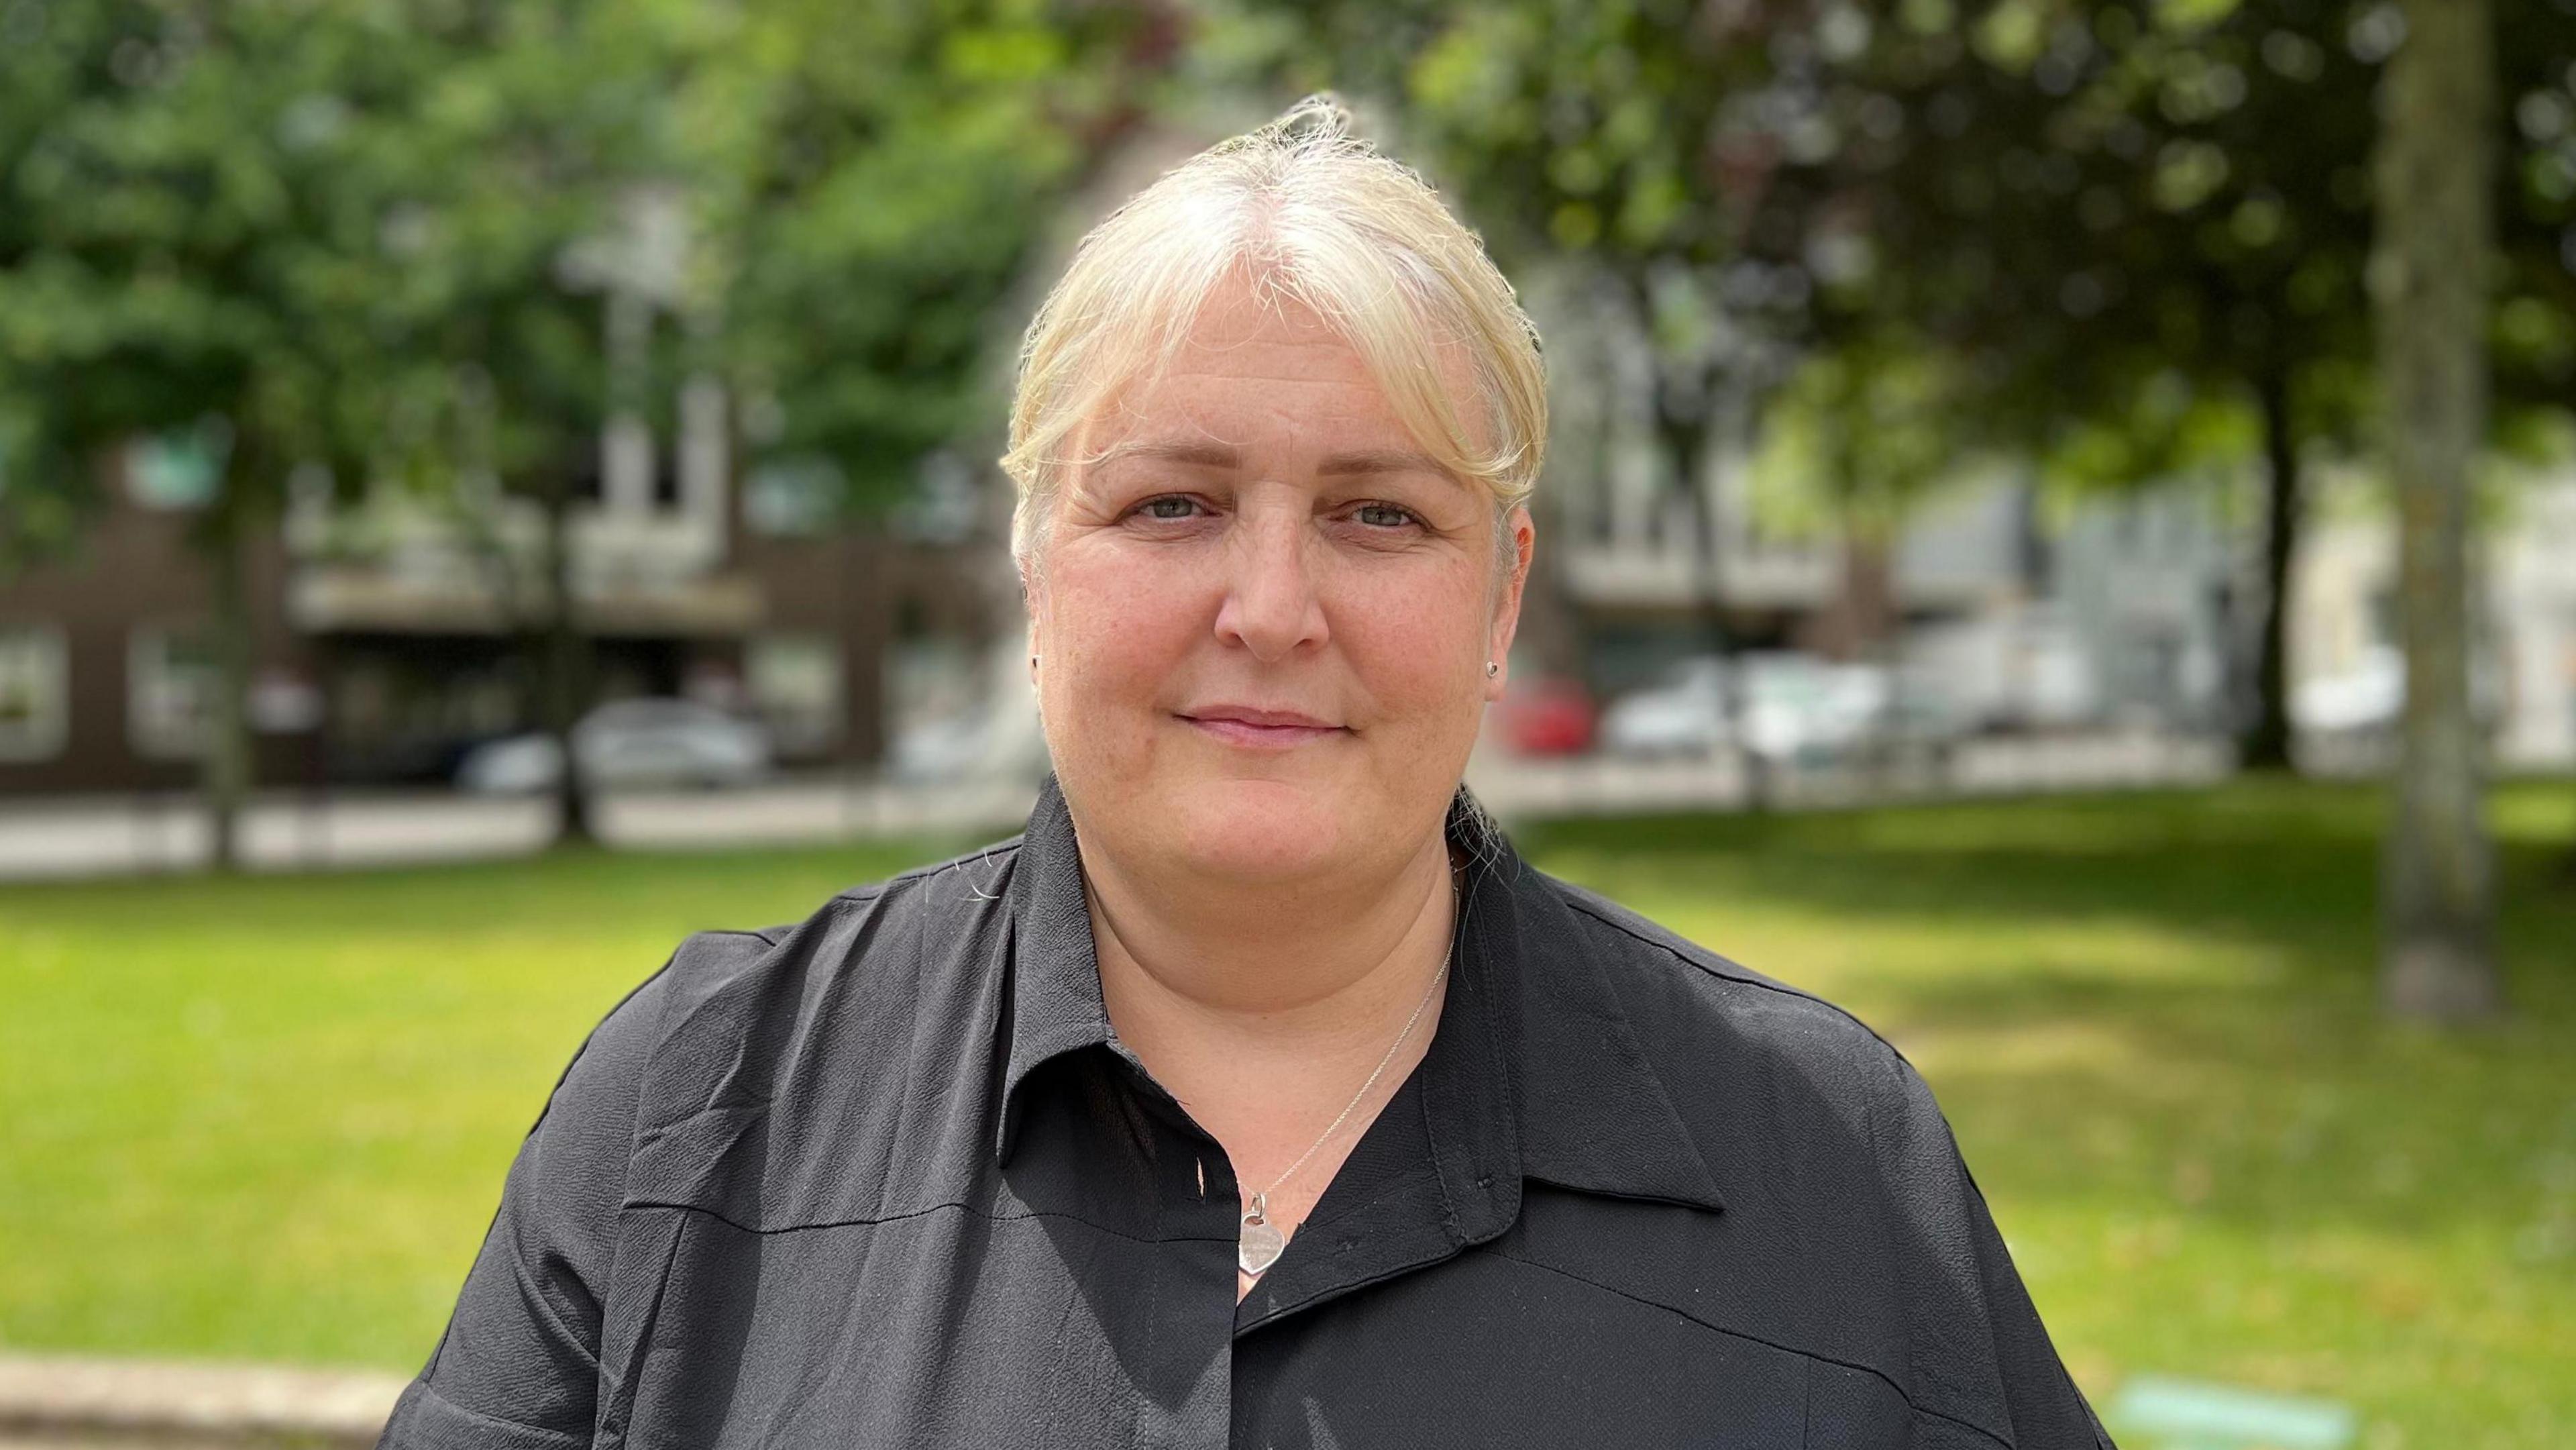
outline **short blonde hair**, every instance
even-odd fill
[[[1289,301],[1310,309],[1351,343],[1416,441],[1445,469],[1490,491],[1498,519],[1528,498],[1541,466],[1547,429],[1546,381],[1536,331],[1476,235],[1451,214],[1424,178],[1352,135],[1349,115],[1333,97],[1319,94],[1253,132],[1223,142],[1164,174],[1089,233],[1030,325],[1019,361],[1004,467],[1017,487],[1012,549],[1028,560],[1070,465],[1069,443],[1114,394],[1171,362],[1212,293],[1228,276],[1247,276],[1266,307]],[[1470,416],[1445,386],[1442,354],[1463,355],[1479,392]]]

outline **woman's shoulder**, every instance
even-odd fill
[[[1021,845],[1015,838],[836,893],[799,920],[756,929],[710,929],[692,933],[597,1026],[567,1076],[589,1079],[649,1124],[706,1108],[720,1099],[767,1099],[825,1018],[864,1029],[832,1036],[863,1051],[892,1023],[913,1021],[924,991],[969,991],[988,970],[1006,933],[1004,899]]]
[[[1926,1425],[1978,1427],[1993,1443],[2108,1446],[2053,1351],[1945,1119],[1921,1077],[1897,1049],[1850,1012],[1818,995],[1752,969],[1594,893],[1550,879],[1547,883],[1618,1004],[1619,1014],[1723,1195],[1731,1250],[1772,1264],[1738,1291],[1737,1309],[1785,1331],[1783,1342],[1895,1388]],[[1825,1375],[1815,1383],[1835,1394],[1876,1393]]]
[[[914,965],[919,955],[997,924],[1022,842],[1013,838],[836,893],[800,920],[758,929],[716,929],[694,932],[678,945],[661,973],[663,1009],[729,1000],[770,1011],[804,1004],[813,990],[829,988],[845,976]]]
[[[1678,1009],[1698,1029],[1872,1062],[1895,1056],[1895,1049],[1851,1011],[1817,994],[1743,964],[1601,894],[1541,873],[1534,873],[1579,924],[1593,955],[1622,994],[1654,993],[1659,1006]]]
[[[1633,1033],[1680,1107],[1696,1099],[1721,1112],[1750,1093],[1775,1102],[1792,1097],[1853,1125],[1919,1121],[1925,1111],[1939,1117],[1918,1074],[1895,1047],[1848,1008],[1709,948],[1605,896],[1541,873],[1534,873],[1572,921],[1584,952],[1613,992]]]
[[[756,930],[700,931],[689,936],[593,1030],[552,1094],[537,1135],[562,1151],[538,1166],[550,1188],[578,1201],[572,1211],[602,1234],[619,1201],[690,1202],[749,1222],[803,1213],[830,1184],[808,1175],[777,1182],[780,1172],[815,1160],[816,1135],[839,1134],[865,1144],[902,1112],[902,1086],[935,1065],[969,1061],[975,1033],[988,1029],[1008,933],[1005,897],[1018,852],[1016,839],[835,894],[801,920]]]

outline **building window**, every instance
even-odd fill
[[[820,754],[840,743],[844,704],[842,661],[838,641],[825,634],[764,635],[749,642],[745,651],[746,684],[754,707],[770,728],[779,753],[788,756]]]
[[[126,449],[127,495],[140,507],[157,510],[195,510],[205,508],[218,492],[231,444],[230,427],[219,420],[210,420],[195,427],[138,439]]]
[[[128,719],[130,739],[138,755],[166,758],[189,758],[203,753],[211,733],[218,674],[211,644],[202,630],[145,628],[134,631],[129,648]]]
[[[66,652],[61,631],[50,626],[0,625],[0,761],[39,761],[59,754],[67,740],[69,707]]]
[[[827,459],[807,456],[765,465],[752,471],[744,481],[743,508],[744,525],[754,534],[780,538],[815,537],[828,532],[841,507],[846,485],[841,471]]]

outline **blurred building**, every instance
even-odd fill
[[[2035,487],[2007,472],[1935,495],[1905,523],[1882,560],[1855,555],[1827,539],[1767,539],[1748,522],[1740,475],[1710,472],[1720,542],[1714,584],[1693,554],[1693,518],[1667,500],[1629,508],[1655,521],[1630,533],[1600,530],[1564,543],[1562,586],[1591,658],[1612,692],[1706,646],[1709,595],[1742,648],[1795,650],[1906,666],[1913,690],[1948,694],[1956,717],[2018,728],[2144,725],[2191,732],[2228,731],[2248,707],[2252,602],[2260,597],[2252,539],[2229,523],[2228,499],[2204,483],[2179,483],[2083,501],[2041,528]],[[2290,616],[2291,712],[2314,765],[2360,769],[2383,762],[2403,694],[2393,521],[2365,483],[2324,490],[2293,569]],[[2549,768],[2576,762],[2576,474],[2529,482],[2509,495],[2482,542],[2473,692],[2500,767]]]
[[[982,666],[981,642],[996,629],[963,532],[911,514],[865,530],[837,523],[812,480],[787,471],[737,481],[728,465],[725,399],[703,384],[683,399],[675,437],[657,438],[634,422],[610,427],[568,520],[572,586],[594,700],[681,695],[764,720],[785,766],[871,763],[885,751],[890,717],[941,708],[939,696]],[[280,529],[248,551],[254,661],[249,707],[262,786],[443,780],[472,744],[536,727],[538,694],[529,635],[536,625],[542,517],[533,501],[491,490],[436,502],[386,488],[352,508],[300,489]],[[208,733],[213,675],[204,632],[211,580],[186,532],[214,474],[147,444],[125,455],[109,510],[75,556],[0,583],[0,793],[100,792],[181,787],[193,781]]]
[[[2208,498],[2177,489],[2104,500],[2067,518],[2050,516],[2036,481],[2023,468],[1996,467],[1941,487],[1902,516],[1889,536],[1866,546],[1816,516],[1813,501],[1763,498],[1735,408],[1735,437],[1721,431],[1693,485],[1701,496],[1686,500],[1670,485],[1671,467],[1655,445],[1652,365],[1635,325],[1615,307],[1541,291],[1561,423],[1541,503],[1552,557],[1545,606],[1563,617],[1541,630],[1559,637],[1554,653],[1577,662],[1587,688],[1605,697],[1641,688],[1693,655],[1706,654],[1721,634],[1733,650],[1771,650],[1886,666],[1900,675],[1909,709],[1945,717],[1962,728],[2045,728],[2147,722],[2182,729],[2214,729],[2224,722],[2238,580],[2248,563]],[[1778,517],[1805,502],[1802,525]]]
[[[1600,697],[1644,688],[1724,635],[1736,650],[1797,652],[1891,667],[1911,709],[1971,728],[2051,729],[2142,725],[2187,732],[2231,732],[2249,711],[2260,545],[2226,483],[2191,479],[2070,501],[2046,499],[2028,471],[2006,467],[1955,479],[1909,510],[1884,544],[1857,550],[1829,527],[1781,528],[1769,519],[1745,451],[1718,441],[1689,501],[1678,496],[1653,442],[1652,374],[1639,342],[1601,309],[1563,308],[1543,321],[1554,354],[1560,425],[1541,496],[1553,573],[1532,594],[1546,654]],[[2365,766],[2383,759],[2404,684],[2395,612],[2394,518],[2364,479],[2321,483],[2294,570],[2289,621],[2292,713],[2319,764]],[[2476,689],[2499,763],[2511,767],[2576,763],[2576,474],[2524,482],[2486,522]]]
[[[890,727],[955,712],[954,696],[981,690],[994,640],[1017,621],[998,618],[989,549],[977,549],[982,495],[962,468],[930,467],[912,505],[864,526],[846,517],[839,478],[825,461],[738,471],[732,441],[748,431],[720,385],[700,377],[681,385],[659,429],[638,415],[611,418],[575,479],[564,531],[574,630],[584,642],[576,694],[594,704],[639,697],[691,698],[765,723],[781,767],[872,764],[886,753]],[[281,528],[247,550],[255,782],[262,787],[445,782],[474,745],[540,728],[548,524],[539,502],[467,475],[431,493],[378,482],[355,504],[334,500],[325,478],[297,476]],[[185,438],[140,440],[115,461],[109,509],[73,557],[0,583],[0,795],[183,787],[195,779],[211,726],[215,679],[206,636],[211,571],[186,536],[221,472],[219,454]],[[620,227],[564,256],[564,276],[601,297],[608,366],[638,362],[656,326],[684,326],[685,212],[669,194],[638,190]]]
[[[2472,701],[2488,729],[2493,758],[2504,768],[2557,768],[2576,761],[2576,473],[2561,473],[2499,490],[2476,548],[2484,588],[2473,613]],[[2391,716],[2402,697],[2405,673],[2399,629],[2395,526],[2373,491],[2357,481],[2320,501],[2322,517],[2302,553],[2295,586],[2291,650],[2298,677],[2291,708],[2314,735],[2370,734],[2373,719]]]

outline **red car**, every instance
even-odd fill
[[[1580,682],[1563,676],[1514,680],[1494,709],[1494,727],[1504,745],[1515,754],[1527,756],[1571,755],[1587,751],[1593,742],[1596,708],[1588,692]]]

